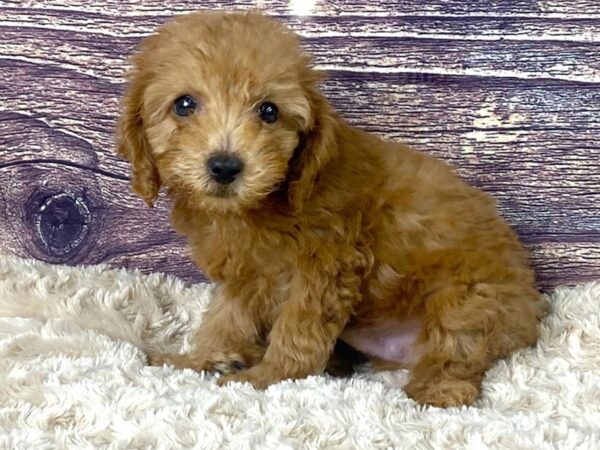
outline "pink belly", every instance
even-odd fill
[[[404,321],[394,320],[389,320],[372,326],[367,328],[346,328],[340,337],[345,342],[366,355],[388,362],[408,367],[416,363],[420,355],[416,342],[421,330],[420,322],[416,320],[408,320]]]

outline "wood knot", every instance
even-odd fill
[[[36,235],[35,243],[36,247],[47,255],[64,261],[75,255],[80,249],[88,235],[91,215],[88,207],[83,199],[70,193],[58,193],[27,205]]]

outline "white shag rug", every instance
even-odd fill
[[[407,378],[406,372],[372,374],[367,370],[347,380],[315,375],[305,380],[282,382],[261,393],[244,384],[218,388],[213,376],[168,368],[146,367],[143,349],[185,349],[211,295],[210,285],[187,286],[173,278],[99,266],[80,268],[53,266],[29,260],[0,256],[0,449],[108,448],[113,449],[166,449],[187,448],[210,449],[466,449],[600,449],[600,282],[556,290],[549,298],[553,310],[541,327],[541,340],[537,348],[524,350],[495,366],[486,376],[482,397],[473,407],[442,409],[418,407],[400,388]]]

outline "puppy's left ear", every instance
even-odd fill
[[[319,92],[314,81],[306,89],[311,114],[307,129],[302,135],[297,149],[290,163],[288,179],[289,186],[288,191],[288,201],[296,211],[301,210],[304,204],[310,197],[318,181],[320,172],[338,153],[335,131],[338,119],[325,97]],[[315,77],[323,78],[318,72]]]
[[[144,92],[147,83],[138,73],[133,72],[130,78],[130,83],[123,99],[122,111],[118,126],[118,145],[117,150],[120,155],[130,161],[132,169],[132,175],[131,182],[133,190],[151,207],[158,194],[161,182],[146,134],[142,116],[142,108]]]

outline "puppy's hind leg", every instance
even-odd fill
[[[479,284],[474,287],[460,286],[448,287],[437,292],[427,299],[424,323],[425,338],[423,355],[411,370],[411,378],[405,389],[408,395],[419,403],[443,407],[466,405],[473,403],[479,395],[481,383],[487,369],[500,357],[506,356],[510,352],[534,343],[537,337],[536,314],[531,302],[525,298],[510,295],[510,291],[484,284]]]

